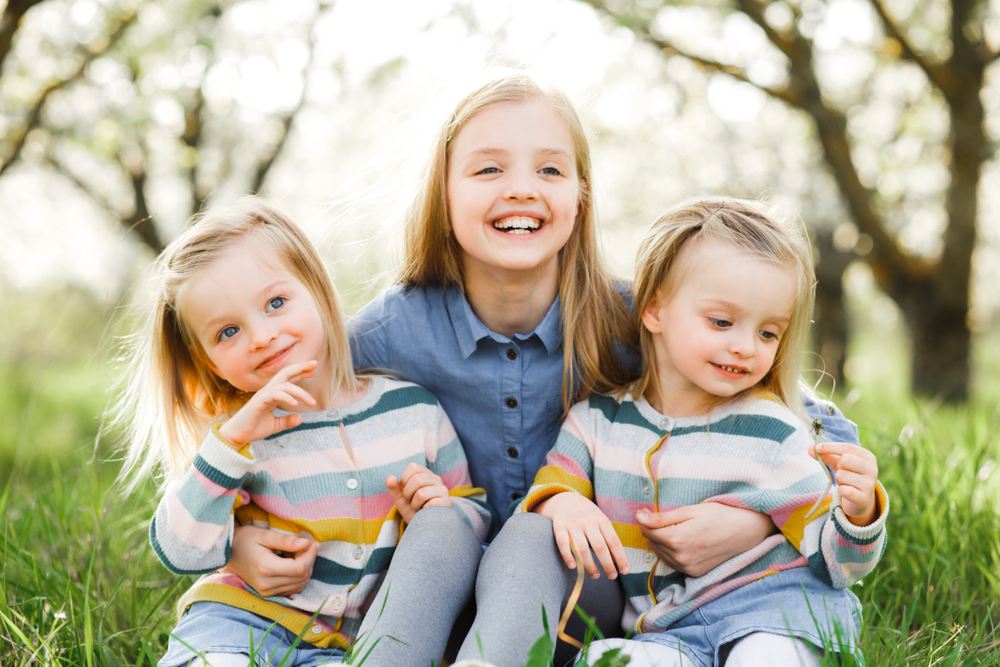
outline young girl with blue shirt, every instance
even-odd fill
[[[589,145],[577,113],[562,91],[539,86],[530,76],[517,72],[499,77],[465,97],[441,127],[428,160],[421,190],[408,215],[405,259],[398,283],[359,312],[349,324],[355,368],[387,368],[433,391],[444,406],[466,448],[473,480],[486,489],[489,501],[501,518],[511,502],[523,496],[555,441],[566,409],[590,393],[620,384],[639,373],[628,283],[613,281],[600,260],[596,235]],[[763,541],[776,528],[767,516],[735,507],[699,505],[651,515],[642,530],[663,560],[686,572],[705,571]],[[508,520],[483,558],[476,598],[503,601],[518,598],[517,586],[547,582],[547,618],[556,619],[574,581],[551,539],[551,522],[536,514],[525,514]],[[276,535],[249,528],[236,530],[230,568],[263,590],[294,591],[307,576],[314,554]],[[459,657],[479,657],[478,636],[487,657],[498,664],[524,664],[529,646],[511,645],[483,619],[477,619]],[[624,602],[618,583],[602,577],[587,582],[581,602],[610,633],[618,626]],[[822,418],[832,439],[857,443],[857,429],[830,405],[807,402],[811,413]],[[527,633],[543,634],[541,609],[508,608]],[[517,545],[547,537],[548,549],[524,554]],[[272,553],[278,549],[295,557],[280,559]],[[392,642],[383,642],[378,650],[392,651]],[[391,627],[392,610],[387,610],[385,628]],[[536,573],[530,584],[521,574]]]

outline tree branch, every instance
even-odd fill
[[[36,99],[29,112],[28,117],[20,132],[15,135],[12,141],[13,148],[0,164],[0,176],[13,164],[18,160],[23,150],[28,134],[39,125],[42,112],[47,101],[52,94],[78,80],[83,74],[90,63],[98,57],[108,52],[117,42],[134,21],[137,15],[138,7],[130,14],[122,16],[118,24],[110,35],[99,37],[86,47],[86,53],[71,76],[65,79],[59,79],[48,85]]]
[[[11,48],[15,33],[19,30],[22,18],[31,7],[43,1],[41,0],[8,0],[0,19],[0,71],[2,71],[3,63]]]
[[[880,19],[887,34],[900,45],[902,58],[912,61],[920,67],[933,85],[946,94],[951,92],[953,78],[948,76],[947,68],[940,65],[935,65],[931,63],[914,49],[898,25],[889,15],[881,0],[869,0],[873,8]]]

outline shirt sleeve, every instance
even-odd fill
[[[545,463],[536,475],[532,485],[524,498],[512,504],[508,514],[529,512],[546,499],[563,492],[577,492],[593,502],[595,497],[592,481],[594,474],[594,431],[589,422],[590,412],[589,400],[585,400],[572,407],[563,424],[554,446],[547,454]]]
[[[884,549],[886,538],[885,524],[889,506],[888,497],[880,482],[876,486],[876,500],[880,513],[870,525],[862,527],[852,525],[841,509],[838,489],[834,486],[831,494],[826,494],[827,477],[818,461],[809,456],[806,450],[809,438],[801,428],[778,446],[772,465],[773,484],[750,494],[747,504],[754,510],[768,514],[785,537],[807,560],[810,567],[820,580],[836,588],[845,588],[855,583],[874,569]]]
[[[428,438],[430,445],[426,453],[429,469],[440,477],[449,491],[453,507],[469,525],[481,541],[485,540],[497,518],[491,505],[487,502],[485,490],[472,485],[467,458],[462,445],[450,421],[442,407],[438,404],[437,412],[438,416],[437,433]]]
[[[390,318],[386,315],[387,303],[386,295],[382,295],[373,300],[361,310],[349,321],[347,326],[353,364],[356,370],[375,369],[390,369],[391,365],[388,352],[388,329]]]
[[[807,414],[811,419],[820,418],[823,424],[824,430],[821,441],[826,442],[843,442],[851,444],[860,445],[859,433],[856,424],[845,417],[841,411],[831,402],[816,399],[803,391],[803,400]]]
[[[158,558],[172,572],[178,574],[201,574],[214,571],[228,563],[234,526],[233,511],[250,498],[240,487],[254,462],[248,446],[238,452],[220,438],[216,425],[210,431],[197,453],[191,466],[182,478],[170,484],[159,504],[150,525],[150,542]]]

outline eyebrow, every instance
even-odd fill
[[[203,327],[204,332],[210,332],[221,323],[230,319],[227,315],[224,315],[210,319]],[[288,281],[280,280],[266,286],[259,291],[256,298],[259,298],[269,292],[273,291],[274,289],[287,283]]]
[[[486,147],[474,150],[469,153],[467,157],[499,155],[505,156],[511,152],[505,149]],[[556,148],[543,148],[534,152],[546,156],[562,156],[570,159],[570,153],[564,149]]]

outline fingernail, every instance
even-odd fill
[[[648,518],[648,513],[644,510],[639,510],[637,513],[637,518],[641,520],[647,520]]]
[[[294,543],[295,548],[300,548],[306,545],[308,542],[306,539],[302,538],[297,538]]]
[[[598,573],[591,575],[593,580],[595,580],[600,578],[600,574]]]
[[[630,571],[631,570],[627,567],[624,567],[620,569],[622,575],[627,575]]]

